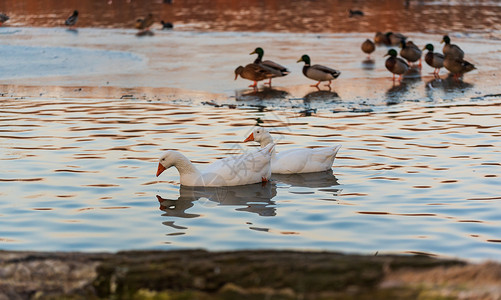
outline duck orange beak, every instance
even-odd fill
[[[252,132],[244,141],[244,142],[253,141],[254,141],[254,136]]]
[[[166,169],[163,165],[159,163],[158,165],[157,174],[156,172],[156,177],[158,177],[162,172],[166,170]]]

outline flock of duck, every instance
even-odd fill
[[[240,76],[245,79],[253,81],[253,84],[248,87],[257,88],[257,82],[267,79],[270,79],[266,84],[271,85],[271,79],[277,77],[282,77],[287,75],[291,72],[287,68],[275,62],[268,60],[263,61],[264,50],[260,47],[259,47],[249,54],[257,54],[258,56],[253,63],[250,63],[244,66],[238,66],[235,70],[235,81]],[[320,83],[324,81],[329,81],[326,85],[330,88],[331,81],[338,78],[341,72],[332,68],[325,66],[316,64],[312,66],[310,56],[305,54],[296,62],[305,62],[302,71],[305,76],[313,80],[318,81],[317,84],[311,86],[318,88]]]
[[[385,67],[393,74],[393,80],[395,80],[395,75],[399,75],[399,82],[403,75],[408,71],[410,67],[417,67],[421,69],[422,51],[428,50],[424,58],[426,63],[435,69],[434,74],[437,78],[442,67],[448,70],[454,77],[457,81],[464,74],[475,69],[474,65],[464,59],[464,51],[457,45],[451,43],[451,39],[448,35],[444,35],[441,43],[445,43],[442,50],[443,54],[434,52],[434,47],[432,43],[427,44],[421,49],[405,36],[399,33],[388,32],[386,33],[377,32],[375,36],[375,43],[368,39],[361,46],[362,51],[370,55],[375,49],[376,44],[382,44],[386,46],[400,46],[401,49],[399,53],[401,57],[397,57],[397,51],[390,48],[385,56],[389,56],[385,63]]]
[[[361,48],[364,53],[368,54],[370,60],[370,54],[374,52],[377,45],[384,45],[388,47],[396,46],[400,46],[401,50],[399,54],[395,49],[389,49],[385,56],[389,56],[385,62],[385,68],[393,74],[393,81],[395,81],[395,75],[399,75],[398,81],[401,81],[403,76],[412,66],[421,69],[422,51],[429,50],[424,57],[426,63],[435,69],[433,73],[435,77],[439,77],[440,69],[444,67],[453,75],[455,80],[458,80],[463,74],[476,69],[474,65],[464,59],[464,52],[458,45],[452,44],[449,35],[444,35],[441,43],[445,43],[442,54],[434,51],[434,45],[429,43],[421,49],[401,33],[397,33],[389,32],[385,33],[377,32],[375,36],[375,42],[368,39],[362,43]],[[270,80],[264,84],[271,86],[271,78],[287,76],[290,72],[287,68],[277,63],[270,60],[263,60],[264,51],[260,46],[249,54],[258,54],[257,58],[253,62],[243,66],[238,66],[235,70],[235,81],[239,76],[254,82],[249,87],[257,88],[257,82],[264,80]],[[302,71],[305,77],[317,81],[315,85],[310,86],[318,88],[321,82],[328,81],[326,86],[330,88],[331,82],[340,76],[341,72],[332,68],[320,64],[311,65],[311,60],[309,56],[305,54],[296,62],[305,62]]]
[[[198,170],[187,157],[175,150],[167,150],[160,158],[156,175],[157,177],[168,168],[175,167],[179,172],[181,185],[188,186],[199,186],[212,187],[245,185],[269,181],[271,174],[293,174],[319,172],[330,170],[341,145],[319,148],[299,148],[291,149],[276,153],[276,146],[271,135],[268,130],[262,127],[256,127],[244,142],[254,141],[259,143],[261,148],[257,150],[253,150],[241,155],[234,155],[218,160],[210,165],[203,171]]]

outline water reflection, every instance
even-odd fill
[[[269,87],[265,87],[261,90],[246,91],[238,90],[236,92],[236,96],[235,96],[237,101],[253,101],[281,99],[284,99],[290,94],[286,91]]]
[[[445,92],[456,92],[460,90],[464,91],[472,88],[473,84],[459,80],[455,80],[450,73],[446,78],[435,78],[430,80],[426,82],[426,87],[427,93],[432,92],[436,89],[439,89]]]
[[[412,67],[404,74],[402,81],[397,84],[398,81],[393,81],[393,86],[386,91],[386,101],[387,105],[391,105],[399,103],[403,100],[405,95],[417,86],[418,83],[421,82],[421,69]]]
[[[334,186],[339,185],[338,180],[333,174],[333,170],[328,170],[323,172],[306,173],[298,174],[272,174],[272,180],[274,180],[296,187],[321,188]]]
[[[410,84],[404,81],[401,82],[397,84],[393,81],[393,86],[386,91],[386,101],[387,105],[391,105],[399,103],[403,98],[403,97],[409,90],[409,88]]]
[[[237,211],[245,211],[259,214],[261,216],[272,216],[276,215],[274,203],[271,199],[276,196],[276,185],[271,182],[264,184],[257,184],[227,187],[193,187],[181,186],[179,192],[179,196],[177,200],[163,198],[157,194],[157,199],[160,203],[160,210],[164,211],[166,216],[185,218],[193,218],[201,215],[186,212],[189,208],[193,207],[195,201],[201,201],[202,205],[207,206],[211,206],[215,205],[222,206],[238,206]]]
[[[319,90],[317,91],[311,92],[307,94],[303,97],[305,102],[318,101],[331,101],[336,102],[340,100],[341,100],[338,94],[338,93],[331,91],[323,90]]]
[[[362,69],[365,70],[374,70],[375,68],[375,60],[373,59],[366,59],[362,61]]]

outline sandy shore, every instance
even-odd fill
[[[207,252],[202,250],[180,251],[133,251],[115,253],[94,253],[0,252],[0,299],[201,299],[398,299],[501,299],[501,265],[496,263],[470,264],[463,261],[439,259],[419,255],[411,256],[370,256],[350,255],[328,252],[268,251]]]

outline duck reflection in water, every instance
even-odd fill
[[[244,92],[241,90],[237,90],[235,96],[237,101],[248,101],[271,100],[277,100],[284,99],[290,94],[286,91],[273,88],[265,87],[259,91],[253,90],[255,91],[248,91]]]
[[[304,102],[319,101],[339,102],[341,100],[338,94],[334,91],[319,90],[317,91],[311,92],[307,94],[303,97],[304,101]]]
[[[362,64],[362,69],[365,70],[374,70],[375,68],[375,60],[370,58],[366,58],[368,59],[363,60],[361,64]]]
[[[436,78],[432,79],[427,82],[426,83],[426,89],[430,89],[431,90],[439,88],[440,89],[444,90],[446,92],[456,92],[462,90],[471,89],[474,85],[463,81],[461,81],[455,80],[453,75],[449,73],[448,77],[442,79],[440,78]]]
[[[386,93],[387,105],[391,105],[395,104],[400,103],[406,94],[411,90],[416,89],[417,84],[421,82],[421,71],[417,68],[411,67],[403,76],[403,80],[397,85],[394,80],[392,87],[387,90]]]
[[[451,73],[447,78],[439,79],[441,78],[434,78],[426,82],[425,89],[427,97],[432,101],[436,99],[434,98],[440,99],[444,97],[444,95],[448,95],[448,97],[453,97],[456,93],[459,97],[467,90],[471,89],[475,85],[461,81],[457,81]]]
[[[195,187],[181,186],[179,192],[179,196],[177,200],[163,198],[157,194],[157,199],[160,203],[160,210],[164,211],[166,216],[189,218],[199,217],[201,215],[185,212],[190,208],[194,206],[194,202],[198,201],[205,206],[221,205],[238,206],[237,211],[245,211],[259,214],[261,216],[272,216],[276,215],[275,204],[271,199],[276,196],[276,185],[272,181],[265,184],[253,184],[237,186],[223,187]]]

